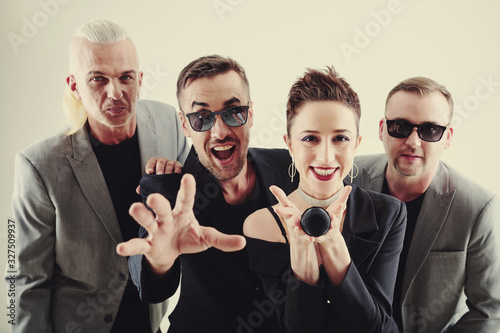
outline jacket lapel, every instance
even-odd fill
[[[73,149],[73,156],[66,156],[72,168],[76,178],[86,198],[115,243],[117,244],[122,241],[122,236],[112,201],[103,176],[100,170],[99,164],[91,146],[86,127],[83,127],[70,138]]]
[[[375,213],[371,204],[371,199],[356,186],[353,186],[352,191],[347,202],[346,215],[342,232],[351,257],[357,268],[361,272],[365,271],[363,267],[370,267],[370,262],[367,262],[368,266],[364,265],[367,258],[371,257],[373,260],[372,252],[380,246],[380,243],[369,239],[372,235],[372,233],[378,231],[378,225],[375,217]],[[354,216],[363,216],[362,224],[359,220],[353,219]]]
[[[141,170],[143,177],[145,174],[145,169],[147,161],[152,157],[161,157],[159,151],[159,143],[157,140],[158,136],[156,133],[157,130],[151,115],[147,110],[147,109],[141,106],[141,103],[137,103],[136,109],[137,123],[137,131],[139,146],[141,162]],[[165,142],[164,144],[169,144]]]
[[[360,186],[364,189],[380,192],[382,191],[384,181],[385,177],[385,172],[387,164],[387,159],[384,153],[374,163],[371,167],[366,169],[360,170],[362,176],[361,180],[361,184]]]
[[[415,278],[427,257],[433,246],[448,215],[453,199],[455,195],[455,191],[449,191],[449,172],[441,161],[440,164],[431,184],[426,193],[416,223],[409,249],[408,256],[412,260],[407,260],[404,275],[402,289],[402,297],[403,303]]]

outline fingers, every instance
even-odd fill
[[[242,250],[246,246],[246,241],[244,237],[239,235],[230,235],[224,234],[218,231],[214,228],[208,227],[201,227],[202,237],[208,247],[213,247],[225,252],[233,252]]]
[[[119,243],[116,247],[116,252],[120,255],[125,257],[142,254],[149,252],[151,248],[151,244],[145,239],[138,238],[134,238],[126,242]]]
[[[146,173],[151,174],[155,173],[160,175],[162,174],[180,173],[182,169],[182,165],[180,162],[172,160],[165,158],[151,157],[148,161],[146,165]]]
[[[156,157],[153,157],[149,159],[146,165],[146,166],[145,170],[147,174],[151,174],[155,173],[158,160],[160,159]]]
[[[154,193],[149,195],[145,203],[153,210],[156,215],[156,218],[153,217],[155,221],[148,220],[143,222],[148,223],[147,226],[138,221],[150,234],[154,233],[158,227],[162,223],[170,223],[172,220],[172,210],[169,201],[162,195],[158,193]],[[150,231],[148,227],[153,230]],[[152,214],[149,216],[153,216]]]
[[[180,162],[176,161],[172,161],[174,162],[173,171],[173,173],[180,173],[182,172],[182,168],[183,166]]]
[[[293,205],[288,199],[286,195],[283,190],[278,187],[274,185],[272,185],[271,187],[270,185],[270,190],[277,200],[281,207],[289,207]]]
[[[194,206],[194,202],[196,191],[196,182],[192,174],[186,174],[182,177],[179,191],[177,195],[176,203],[173,212],[175,216],[183,212],[193,211],[192,210]]]
[[[337,217],[337,219],[342,217],[346,208],[348,199],[352,188],[351,186],[346,186],[340,190],[339,196],[327,209],[328,212],[333,221]]]
[[[157,222],[153,214],[149,211],[145,205],[139,202],[137,202],[132,204],[129,210],[129,213],[139,225],[143,226],[147,231],[151,234],[155,232],[157,227]]]
[[[140,186],[141,185],[137,186],[136,191],[136,193],[140,195]]]

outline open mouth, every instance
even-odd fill
[[[313,172],[316,178],[326,181],[331,179],[335,176],[336,172],[339,168],[322,168],[310,167],[310,168]]]
[[[232,156],[237,146],[233,145],[225,145],[223,146],[217,146],[211,149],[212,154],[219,160],[223,161],[225,160],[229,160]]]

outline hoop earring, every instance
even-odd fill
[[[292,162],[289,166],[288,171],[288,175],[290,176],[292,184],[297,171],[296,167],[295,167],[293,155],[292,156]]]
[[[353,163],[353,165],[349,173],[349,175],[351,183],[353,183],[353,179],[357,177],[359,173],[359,169],[357,165]],[[354,172],[354,167],[356,170],[355,175]]]

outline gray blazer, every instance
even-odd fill
[[[437,172],[424,198],[410,245],[402,286],[402,312],[404,332],[498,332],[500,324],[500,221],[498,196],[474,183],[441,161]],[[381,192],[388,160],[385,154],[356,157],[355,163],[359,168],[359,174],[353,181],[363,188]]]
[[[32,145],[16,155],[14,191],[12,204],[17,235],[16,248],[19,265],[16,276],[16,325],[12,327],[13,332],[109,332],[114,322],[129,275],[127,259],[116,254],[115,247],[122,239],[120,228],[107,187],[89,140],[87,131],[84,127],[72,136],[61,134]],[[150,157],[162,156],[184,162],[189,150],[174,108],[163,103],[140,100],[137,107],[137,127],[142,169]],[[151,322],[153,333],[157,331],[166,309],[166,303],[150,306]]]

